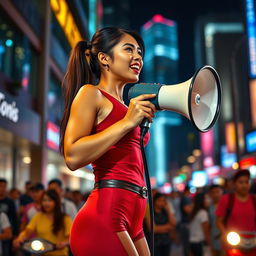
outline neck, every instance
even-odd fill
[[[122,101],[123,101],[123,91],[125,84],[123,81],[113,78],[115,77],[110,77],[103,74],[102,74],[101,78],[97,86],[105,91],[109,93],[119,100]]]
[[[53,212],[45,212],[45,213],[48,217],[53,218],[54,215]]]
[[[242,193],[235,192],[236,197],[241,200],[244,201],[246,201],[248,198],[249,194],[248,193],[244,194],[240,194]]]

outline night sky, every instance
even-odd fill
[[[178,25],[178,34],[180,57],[180,78],[182,81],[186,80],[192,76],[195,70],[194,63],[194,23],[197,18],[203,15],[216,13],[219,14],[227,14],[236,13],[238,17],[240,16],[242,21],[244,18],[243,14],[244,12],[243,7],[244,0],[189,0],[184,1],[180,0],[159,0],[155,1],[137,0],[130,0],[131,17],[130,22],[131,28],[140,31],[141,26],[153,17],[154,14],[161,14],[166,18],[176,21]]]

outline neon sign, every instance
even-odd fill
[[[50,1],[51,7],[54,13],[68,40],[71,46],[74,47],[77,42],[82,40],[82,37],[77,27],[73,17],[71,13],[65,0],[52,0]]]
[[[248,39],[249,47],[249,51],[250,69],[250,74],[251,78],[256,78],[256,30],[255,11],[254,0],[246,0],[246,11],[247,27]]]

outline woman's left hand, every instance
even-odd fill
[[[61,249],[65,248],[68,244],[68,242],[59,242],[61,243],[57,243],[56,246],[57,249]]]

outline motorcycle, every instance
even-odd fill
[[[228,233],[226,238],[228,246],[227,255],[228,256],[256,256],[256,232],[246,232],[244,231],[236,232],[233,231]]]
[[[24,242],[22,245],[22,249],[25,251],[30,253],[34,255],[43,255],[44,253],[56,250],[56,245],[49,241],[41,238],[34,238]]]

